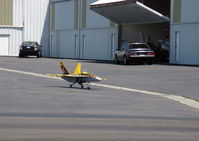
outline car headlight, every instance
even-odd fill
[[[35,51],[39,50],[39,46],[38,48],[35,44],[34,49]]]

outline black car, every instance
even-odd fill
[[[25,41],[24,43],[23,41],[20,47],[19,55],[20,59],[22,57],[33,55],[31,56],[37,56],[38,58],[42,56],[41,53],[42,55],[42,51],[41,47],[43,46],[39,45],[39,43],[34,41]]]
[[[147,63],[151,65],[153,62],[154,56],[155,58],[155,54],[154,52],[147,44],[143,43],[124,43],[122,47],[115,52],[115,61],[117,64],[121,62],[125,63],[123,64],[128,64],[130,61],[135,62]]]

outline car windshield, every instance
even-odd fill
[[[129,47],[129,49],[133,49],[142,48],[148,48],[146,49],[150,48],[145,44],[130,44]]]
[[[25,46],[33,46],[37,43],[35,42],[23,42],[22,45]]]

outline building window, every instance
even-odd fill
[[[178,23],[181,22],[181,0],[173,0],[173,9],[172,7],[173,11],[173,21],[174,23]]]
[[[0,25],[13,25],[13,0],[0,0]]]
[[[55,3],[51,3],[50,6],[51,6],[50,9],[50,16],[51,14],[50,19],[50,25],[51,29],[54,29],[55,27]]]
[[[74,0],[74,27],[75,29],[78,28],[78,0]]]
[[[82,2],[82,28],[86,28],[86,13],[87,1],[85,0],[80,1]]]

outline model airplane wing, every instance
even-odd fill
[[[64,77],[65,75],[65,77],[69,75],[65,74],[46,74],[47,76],[58,77]]]
[[[68,77],[73,78],[88,78],[92,76],[87,75],[76,75],[70,74],[72,75],[68,74],[46,74],[47,76],[58,77],[66,77],[70,78]]]

